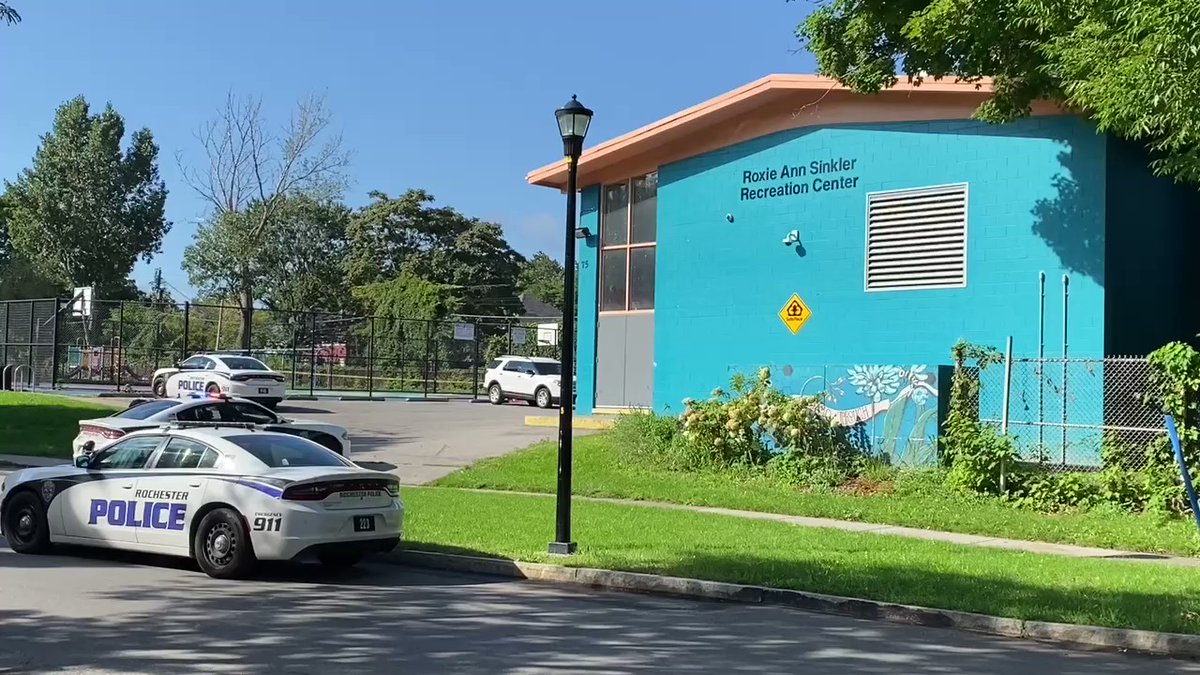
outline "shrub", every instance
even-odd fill
[[[611,433],[620,448],[628,448],[636,458],[660,462],[669,457],[678,435],[681,425],[679,420],[673,417],[657,415],[651,412],[638,412],[622,415],[617,418]]]
[[[1016,506],[1042,511],[1054,512],[1069,508],[1087,508],[1100,504],[1102,493],[1100,477],[1095,474],[1073,473],[1063,473],[1057,474],[1035,471],[1019,476],[1016,484],[1008,497]]]

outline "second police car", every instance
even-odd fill
[[[175,368],[165,368],[155,371],[151,378],[152,391],[159,398],[182,398],[197,394],[224,394],[251,400],[273,409],[285,396],[287,378],[257,359],[247,356],[226,353],[196,354],[178,364]]]
[[[333,566],[353,565],[368,553],[393,550],[401,538],[404,511],[396,475],[362,468],[314,442],[291,435],[258,430],[251,425],[222,426],[177,424],[135,432],[95,453],[82,456],[72,465],[25,469],[10,473],[0,484],[0,529],[11,548],[18,553],[42,553],[59,543],[193,557],[205,573],[218,578],[238,578],[248,573],[258,560],[288,560],[311,557]]]

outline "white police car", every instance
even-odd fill
[[[193,557],[205,573],[218,578],[237,578],[249,572],[258,560],[289,560],[313,557],[330,566],[353,565],[368,553],[390,551],[399,543],[404,518],[397,477],[391,474],[367,470],[305,438],[235,426],[194,427],[184,423],[136,432],[71,465],[25,469],[8,474],[0,485],[0,528],[10,547],[18,553],[42,553],[59,543]]]
[[[255,401],[272,409],[285,398],[287,377],[273,370],[257,359],[251,357],[225,353],[195,355],[178,364],[175,368],[164,368],[155,371],[151,378],[152,390],[158,398],[177,398],[197,394],[210,394],[221,393]]]
[[[249,400],[230,397],[222,393],[186,399],[136,400],[126,409],[106,417],[79,420],[79,432],[72,443],[73,457],[77,457],[84,453],[85,445],[90,442],[94,449],[101,449],[113,441],[135,431],[159,427],[170,422],[209,422],[242,423],[261,425],[264,430],[287,433],[310,439],[344,456],[350,457],[351,443],[348,431],[341,426],[324,422],[286,418]]]

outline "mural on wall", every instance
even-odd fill
[[[783,393],[795,396],[821,395],[823,414],[842,426],[862,425],[873,452],[888,456],[893,466],[929,466],[936,462],[937,417],[938,386],[936,372],[923,365],[904,366],[890,365],[851,365],[807,369],[788,366],[771,369],[774,385]]]

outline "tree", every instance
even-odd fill
[[[221,217],[198,228],[194,242],[185,250],[184,266],[193,285],[204,293],[217,296],[240,298],[249,290],[269,308],[295,311],[317,309],[339,311],[350,308],[351,303],[343,272],[346,244],[346,230],[350,210],[337,201],[320,201],[303,195],[280,198],[266,227],[256,233],[253,223],[258,222],[266,205],[259,202],[251,203],[244,213],[227,212]]]
[[[213,209],[207,229],[202,229],[188,251],[194,284],[231,291],[239,300],[242,310],[242,348],[250,349],[254,302],[261,298],[259,287],[273,251],[261,243],[278,234],[286,199],[301,196],[318,201],[335,200],[344,189],[349,156],[342,148],[341,136],[330,132],[331,117],[322,98],[313,96],[299,102],[288,124],[278,133],[268,130],[258,98],[241,99],[231,93],[216,117],[195,134],[204,151],[205,163],[199,168],[187,168],[181,155],[179,161],[186,181]]]
[[[564,289],[564,270],[562,265],[545,253],[540,251],[521,265],[518,284],[521,292],[530,294],[562,311],[565,306],[563,293]]]
[[[899,69],[916,83],[930,78],[953,77],[975,82],[992,76],[996,92],[977,110],[976,117],[991,122],[1007,122],[1029,114],[1031,102],[1041,99],[1055,100],[1089,115],[1100,131],[1143,143],[1158,154],[1153,166],[1160,174],[1200,183],[1200,88],[1200,51],[1194,39],[1200,32],[1200,15],[1193,0],[859,0],[832,0],[812,13],[796,32],[816,56],[820,71],[863,93],[875,93],[897,82]]]
[[[94,285],[100,292],[126,289],[129,275],[138,259],[150,260],[160,250],[162,239],[171,226],[163,215],[167,191],[157,169],[158,148],[148,128],[133,132],[128,149],[120,149],[125,132],[125,120],[109,105],[99,114],[91,115],[86,101],[81,95],[57,108],[52,130],[43,136],[30,166],[13,183],[5,183],[9,233],[14,250],[31,263],[37,273],[62,286]]]
[[[0,2],[0,21],[2,21],[9,25],[20,23],[22,19],[20,14],[7,2]]]
[[[449,207],[431,207],[434,197],[423,190],[411,190],[395,200],[382,192],[369,193],[373,201],[353,215],[348,227],[348,255],[345,266],[350,284],[356,286],[389,280],[406,273],[439,285],[453,292],[458,311],[465,314],[512,315],[519,313],[522,305],[517,295],[517,279],[522,258],[506,241],[499,225],[468,217]]]

